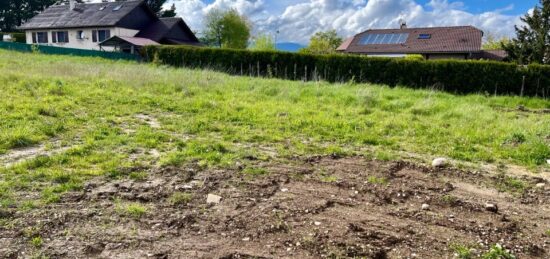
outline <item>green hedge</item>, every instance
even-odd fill
[[[550,93],[550,66],[532,65],[524,68],[511,63],[487,61],[469,61],[449,60],[427,61],[390,58],[379,58],[336,54],[332,55],[317,55],[294,53],[236,50],[228,49],[203,48],[184,46],[147,46],[142,49],[142,54],[145,60],[179,67],[202,68],[214,69],[232,74],[281,78],[295,80],[325,80],[331,82],[345,82],[350,81],[386,84],[392,86],[398,85],[414,88],[432,88],[461,94],[474,93],[505,94],[548,97]]]

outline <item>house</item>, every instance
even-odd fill
[[[506,54],[501,51],[486,52],[481,49],[482,45],[483,31],[471,26],[441,27],[419,28],[407,28],[406,24],[402,23],[400,29],[372,29],[358,34],[344,41],[337,50],[344,53],[361,54],[372,56],[403,57],[409,54],[419,54],[428,59],[484,59],[503,60]]]
[[[145,45],[172,44],[200,45],[199,41],[182,18],[160,18],[142,1],[107,2],[81,4],[71,0],[69,5],[55,5],[51,6],[19,27],[26,35],[27,44],[43,44],[52,46],[96,50],[115,50],[132,53]]]

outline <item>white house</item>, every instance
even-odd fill
[[[127,52],[133,52],[144,45],[163,44],[179,44],[200,45],[199,41],[184,21],[180,18],[160,18],[142,1],[107,2],[103,3],[81,4],[71,0],[69,5],[55,5],[51,6],[19,27],[26,33],[26,40],[28,44],[41,44],[60,47],[97,50],[111,50],[115,49]]]

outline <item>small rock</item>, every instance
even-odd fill
[[[246,242],[251,240],[250,239],[249,237],[248,237],[246,237],[241,240]]]
[[[207,199],[207,203],[210,204],[219,204],[221,201],[222,197],[217,195],[212,194],[208,194]]]
[[[537,185],[536,183],[536,187],[542,189],[544,188],[546,184],[544,183],[538,183]]]
[[[444,167],[448,165],[448,160],[445,158],[437,158],[433,160],[432,165],[433,167],[440,168]]]
[[[550,159],[549,160],[548,158],[547,163],[550,164]]]
[[[286,188],[283,188],[282,187],[281,192],[287,192],[290,191]]]
[[[422,204],[421,208],[423,209],[421,210],[428,210],[430,206],[427,204]]]
[[[321,225],[321,222],[314,222],[314,225],[319,226]]]
[[[485,205],[485,209],[488,211],[495,213],[498,213],[498,206],[495,204],[490,203],[486,203]]]

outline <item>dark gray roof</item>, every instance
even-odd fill
[[[198,42],[198,40],[194,34],[185,22],[181,17],[169,17],[167,18],[160,18],[160,20],[152,24],[143,30],[139,32],[136,36],[137,37],[149,38],[155,41],[160,41],[165,38],[172,29],[180,23],[184,30],[188,32],[189,36],[195,41]]]
[[[140,6],[143,2],[142,0],[138,1],[110,2],[104,3],[82,4],[76,4],[75,10],[70,10],[69,5],[55,5],[51,6],[19,27],[21,30],[30,29],[55,28],[99,27],[110,26],[114,26],[122,19],[136,8]],[[121,6],[119,10],[115,10],[120,6]]]

